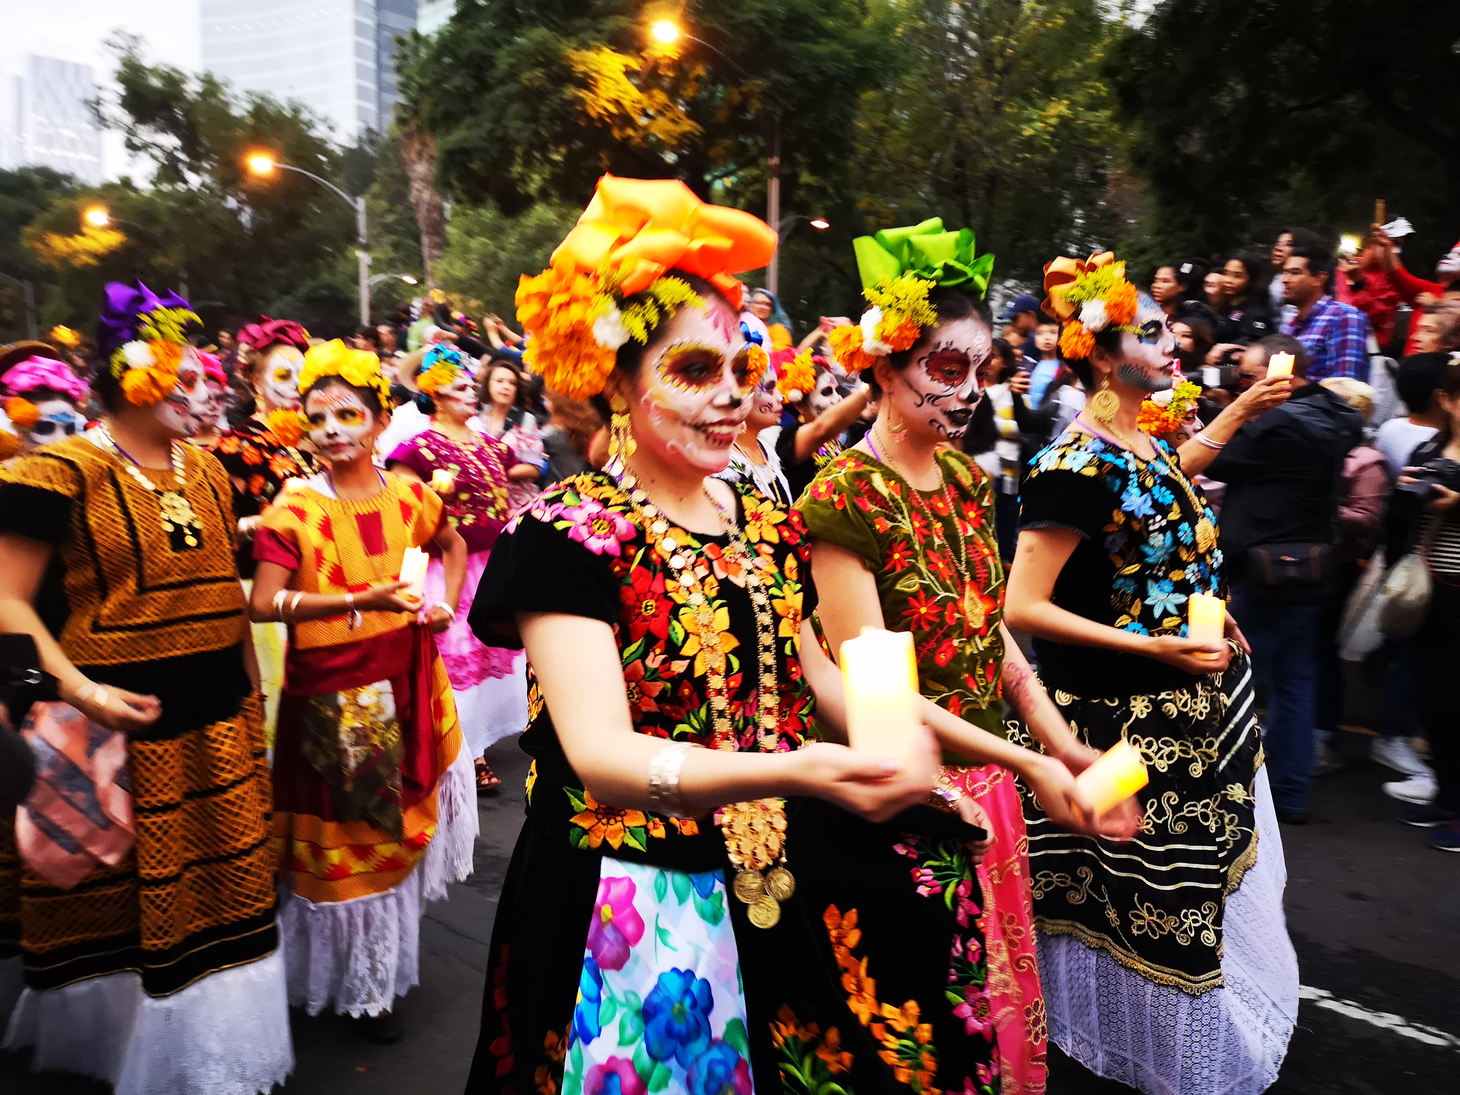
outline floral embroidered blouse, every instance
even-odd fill
[[[285,482],[294,478],[308,478],[315,470],[315,456],[295,446],[285,445],[263,422],[250,418],[219,437],[212,450],[228,473],[234,489],[234,509],[238,519],[257,516],[273,502]],[[245,579],[252,578],[256,564],[250,552],[245,549],[237,554],[240,573]]]
[[[1200,488],[1180,471],[1179,457],[1167,443],[1154,439],[1155,456],[1150,462],[1097,437],[1069,429],[1035,457],[1023,487],[1021,529],[1063,528],[1082,537],[1055,582],[1052,603],[1088,619],[1142,635],[1186,635],[1186,601],[1195,592],[1227,596],[1214,514]],[[1090,647],[1080,647],[1035,639],[1042,676],[1048,685],[1084,698],[1150,693],[1192,685],[1192,678],[1182,671],[1148,658]]]
[[[482,434],[477,443],[464,445],[431,428],[402,443],[388,456],[388,464],[403,463],[425,482],[430,483],[436,470],[446,470],[453,474],[452,489],[440,492],[446,518],[465,540],[469,554],[489,550],[509,515],[507,470],[516,460],[503,442]],[[431,544],[430,553],[436,555],[440,551]]]
[[[713,729],[706,660],[697,617],[658,548],[649,545],[640,516],[615,478],[599,470],[572,477],[542,493],[510,522],[494,546],[469,616],[473,631],[487,645],[519,647],[514,619],[523,612],[563,613],[601,620],[612,627],[621,659],[632,720],[638,733],[709,746]],[[724,857],[717,828],[710,846],[692,839],[701,835],[697,823],[635,810],[620,811],[594,801],[566,761],[542,695],[529,666],[529,724],[521,743],[534,760],[528,784],[529,810],[574,847],[693,870],[716,869]],[[802,615],[814,607],[815,594],[807,579],[807,542],[799,517],[737,484],[740,526],[750,547],[774,565],[761,573],[774,611],[780,723],[777,751],[799,749],[809,735],[815,701],[798,662]],[[692,534],[671,526],[669,535],[700,555],[703,583],[726,659],[726,682],[738,749],[755,752],[757,745],[757,633],[754,613],[741,568],[726,553],[729,537]]]
[[[885,624],[889,629],[912,631],[923,694],[952,713],[995,734],[1004,735],[1001,681],[1004,647],[1000,629],[1005,581],[993,524],[993,497],[989,478],[968,455],[946,450],[937,453],[946,486],[938,491],[915,491],[897,472],[861,449],[848,449],[826,464],[797,505],[809,534],[859,555],[875,576]]]

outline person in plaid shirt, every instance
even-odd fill
[[[1298,308],[1296,316],[1283,325],[1282,333],[1296,338],[1309,353],[1308,379],[1314,383],[1330,377],[1347,377],[1366,380],[1369,373],[1369,324],[1364,314],[1352,306],[1334,300],[1330,293],[1335,264],[1333,254],[1319,246],[1299,246],[1293,248],[1282,268],[1283,301]]]

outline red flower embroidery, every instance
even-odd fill
[[[668,634],[671,603],[665,592],[665,580],[662,572],[651,572],[643,566],[636,566],[630,571],[628,584],[621,586],[621,596],[626,607],[630,608],[629,629],[631,640],[637,640],[647,633],[652,633],[657,639],[664,640]]]
[[[933,599],[929,598],[926,592],[920,591],[910,599],[907,607],[901,615],[912,619],[914,628],[925,630],[932,626],[936,625],[941,614],[941,610]]]

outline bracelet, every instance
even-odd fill
[[[440,608],[444,610],[452,622],[454,623],[456,619],[456,613],[454,609],[444,601],[432,605],[433,608]]]
[[[654,755],[648,767],[648,794],[653,811],[673,817],[684,817],[680,792],[680,774],[685,757],[693,745],[687,742],[675,742],[667,745]]]
[[[1202,433],[1195,434],[1195,440],[1201,444],[1211,449],[1219,451],[1224,448],[1227,442],[1220,442],[1213,439]]]
[[[349,617],[348,621],[350,630],[355,630],[363,625],[363,618],[362,614],[355,606],[354,596],[353,592],[347,592],[346,597],[346,604]]]
[[[304,591],[297,591],[291,599],[288,610],[291,622],[295,620],[297,607],[300,601],[304,595]]]
[[[946,813],[957,813],[957,803],[965,796],[965,792],[954,784],[948,774],[948,767],[940,767],[936,783],[929,792],[927,804]]]
[[[285,589],[280,589],[274,596],[272,602],[272,617],[279,622],[283,622],[283,601],[288,591]]]

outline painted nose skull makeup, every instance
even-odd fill
[[[693,307],[681,308],[647,350],[634,392],[643,418],[635,423],[635,438],[671,460],[682,460],[711,474],[727,467],[731,445],[751,409],[751,397],[763,378],[764,350],[746,343],[736,315],[719,299],[711,299],[705,312]]]
[[[1122,336],[1122,354],[1124,359],[1116,369],[1116,375],[1120,382],[1134,388],[1151,393],[1170,389],[1174,382],[1173,374],[1176,339],[1165,320],[1164,314],[1150,297],[1141,296],[1133,325],[1139,328],[1139,333],[1125,332]]]
[[[463,374],[450,384],[438,390],[433,398],[438,405],[446,404],[455,412],[469,415],[475,410],[475,393],[471,378]]]
[[[814,388],[807,394],[806,407],[812,417],[818,417],[831,407],[841,402],[844,397],[839,390],[836,377],[830,370],[822,368],[818,371]]]
[[[270,409],[279,408],[290,409],[300,407],[298,380],[304,354],[292,345],[280,345],[271,349],[262,367],[260,393]]]
[[[217,410],[213,396],[206,383],[202,365],[191,347],[185,347],[177,375],[177,381],[172,392],[156,406],[156,415],[170,433],[180,437],[193,437],[216,418]]]
[[[368,457],[373,447],[373,432],[377,416],[356,391],[342,384],[330,384],[312,389],[304,403],[309,426],[309,436],[320,452],[332,462],[347,462],[363,456]]]
[[[943,322],[929,331],[912,351],[913,359],[905,368],[894,373],[886,394],[891,403],[895,422],[931,430],[945,440],[958,442],[966,432],[974,410],[983,392],[981,372],[993,353],[992,337],[988,326],[980,319],[970,317]]]

